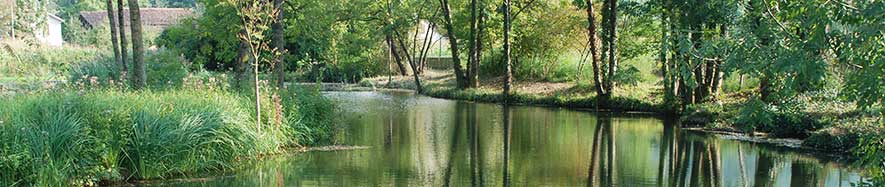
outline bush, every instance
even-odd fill
[[[825,123],[821,122],[821,120],[802,111],[797,105],[788,103],[779,106],[771,105],[757,99],[750,99],[740,109],[734,122],[742,131],[749,132],[756,131],[767,132],[777,137],[806,138],[813,132],[824,127]]]
[[[885,134],[880,131],[868,133],[860,139],[859,146],[853,150],[856,156],[860,158],[859,165],[870,166],[868,170],[871,177],[870,181],[864,186],[872,186],[885,184]]]
[[[738,115],[735,119],[734,123],[741,131],[748,132],[753,132],[758,128],[774,123],[774,115],[770,105],[758,99],[753,98],[747,101],[739,110]]]

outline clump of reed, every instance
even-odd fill
[[[193,89],[185,88],[161,91],[126,91],[98,88],[85,90],[68,88],[51,91],[14,95],[0,99],[0,178],[0,186],[32,185],[41,186],[94,185],[104,182],[189,176],[199,172],[224,170],[238,168],[236,163],[269,154],[282,152],[286,147],[308,144],[322,140],[330,134],[332,104],[315,91],[301,91],[295,88],[282,91],[276,96],[262,96],[263,100],[276,101],[262,107],[262,124],[257,126],[251,97],[222,89]]]

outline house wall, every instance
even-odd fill
[[[62,22],[59,20],[51,18],[48,18],[47,25],[47,35],[45,39],[47,44],[53,46],[61,46],[64,42],[62,36]]]
[[[42,27],[34,30],[34,35],[36,39],[46,45],[53,46],[61,46],[64,42],[62,36],[62,21],[52,16],[47,16],[47,20],[45,26],[46,27],[39,26],[37,27]]]

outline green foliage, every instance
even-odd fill
[[[35,185],[39,186],[94,185],[100,180],[149,179],[192,174],[198,172],[232,169],[237,167],[236,163],[264,154],[279,152],[286,146],[309,143],[327,138],[330,133],[333,105],[318,93],[306,91],[287,97],[284,125],[264,124],[259,131],[255,125],[249,98],[218,89],[183,88],[169,91],[122,92],[114,89],[77,90],[60,90],[18,95],[0,100],[0,117],[0,164],[0,185]],[[273,107],[262,108],[269,114],[275,113]],[[269,119],[274,117],[262,116]]]
[[[187,61],[176,55],[176,53],[166,50],[160,50],[156,51],[149,51],[146,55],[146,71],[148,76],[147,84],[152,88],[158,89],[163,88],[176,88],[182,85],[182,82],[188,74],[186,67]],[[70,82],[76,85],[83,86],[120,86],[127,83],[128,77],[124,77],[120,71],[119,65],[110,58],[106,58],[84,63],[73,67],[68,76]]]
[[[879,184],[885,184],[885,168],[885,157],[885,139],[882,138],[885,136],[881,131],[872,133],[860,139],[860,145],[854,151],[856,156],[858,156],[861,160],[861,165],[871,166],[869,172],[870,172],[871,180],[869,186],[873,186]]]
[[[329,111],[333,111],[336,106],[334,103],[324,97],[317,89],[313,89],[306,87],[290,87],[281,91],[280,95],[282,102],[282,106],[287,113],[286,116],[293,116],[287,118],[288,123],[295,132],[296,139],[300,142],[305,142],[311,145],[318,144],[330,143],[333,130],[333,119],[335,119],[334,113]]]
[[[753,132],[758,128],[774,123],[774,116],[772,107],[766,103],[758,99],[751,99],[741,107],[735,120],[735,124],[737,124],[740,129],[745,132]]]
[[[170,50],[159,50],[157,51],[151,51],[146,54],[145,60],[147,76],[148,77],[147,84],[152,87],[156,88],[171,87],[176,87],[181,85],[182,81],[188,74],[187,64],[191,63]]]
[[[324,79],[334,82],[356,82],[364,77],[375,76],[385,72],[381,63],[377,63],[385,53],[378,42],[382,35],[376,32],[378,22],[369,21],[350,15],[332,14],[328,12],[350,12],[354,14],[364,13],[368,7],[373,7],[378,4],[354,0],[353,2],[326,1],[291,1],[294,6],[285,6],[284,13],[286,25],[284,32],[287,53],[284,64],[290,70],[301,68],[304,73],[302,79],[314,80],[320,74],[314,70],[321,66],[326,68]],[[242,25],[241,21],[228,21],[240,19],[237,15],[229,13],[237,11],[232,5],[213,0],[199,0],[206,8],[201,17],[191,20],[184,20],[181,24],[168,28],[158,37],[157,44],[183,53],[184,57],[194,62],[194,66],[200,66],[208,70],[219,71],[232,70],[239,46],[237,35]],[[297,13],[293,8],[298,8]],[[367,6],[356,6],[362,4]],[[271,68],[260,68],[267,70]]]
[[[52,47],[26,46],[22,43],[1,43],[0,46],[0,63],[0,77],[20,79],[57,80],[64,80],[66,75],[73,69],[80,65],[103,59],[108,58],[109,54],[105,51],[90,47],[66,47],[58,48]]]

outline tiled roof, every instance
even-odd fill
[[[142,24],[145,26],[166,27],[178,23],[181,19],[192,16],[194,12],[190,9],[184,8],[140,8]],[[107,24],[107,11],[84,11],[80,13],[80,18],[87,26],[92,27],[96,25]],[[124,25],[128,27],[130,18],[128,9],[124,9]]]

